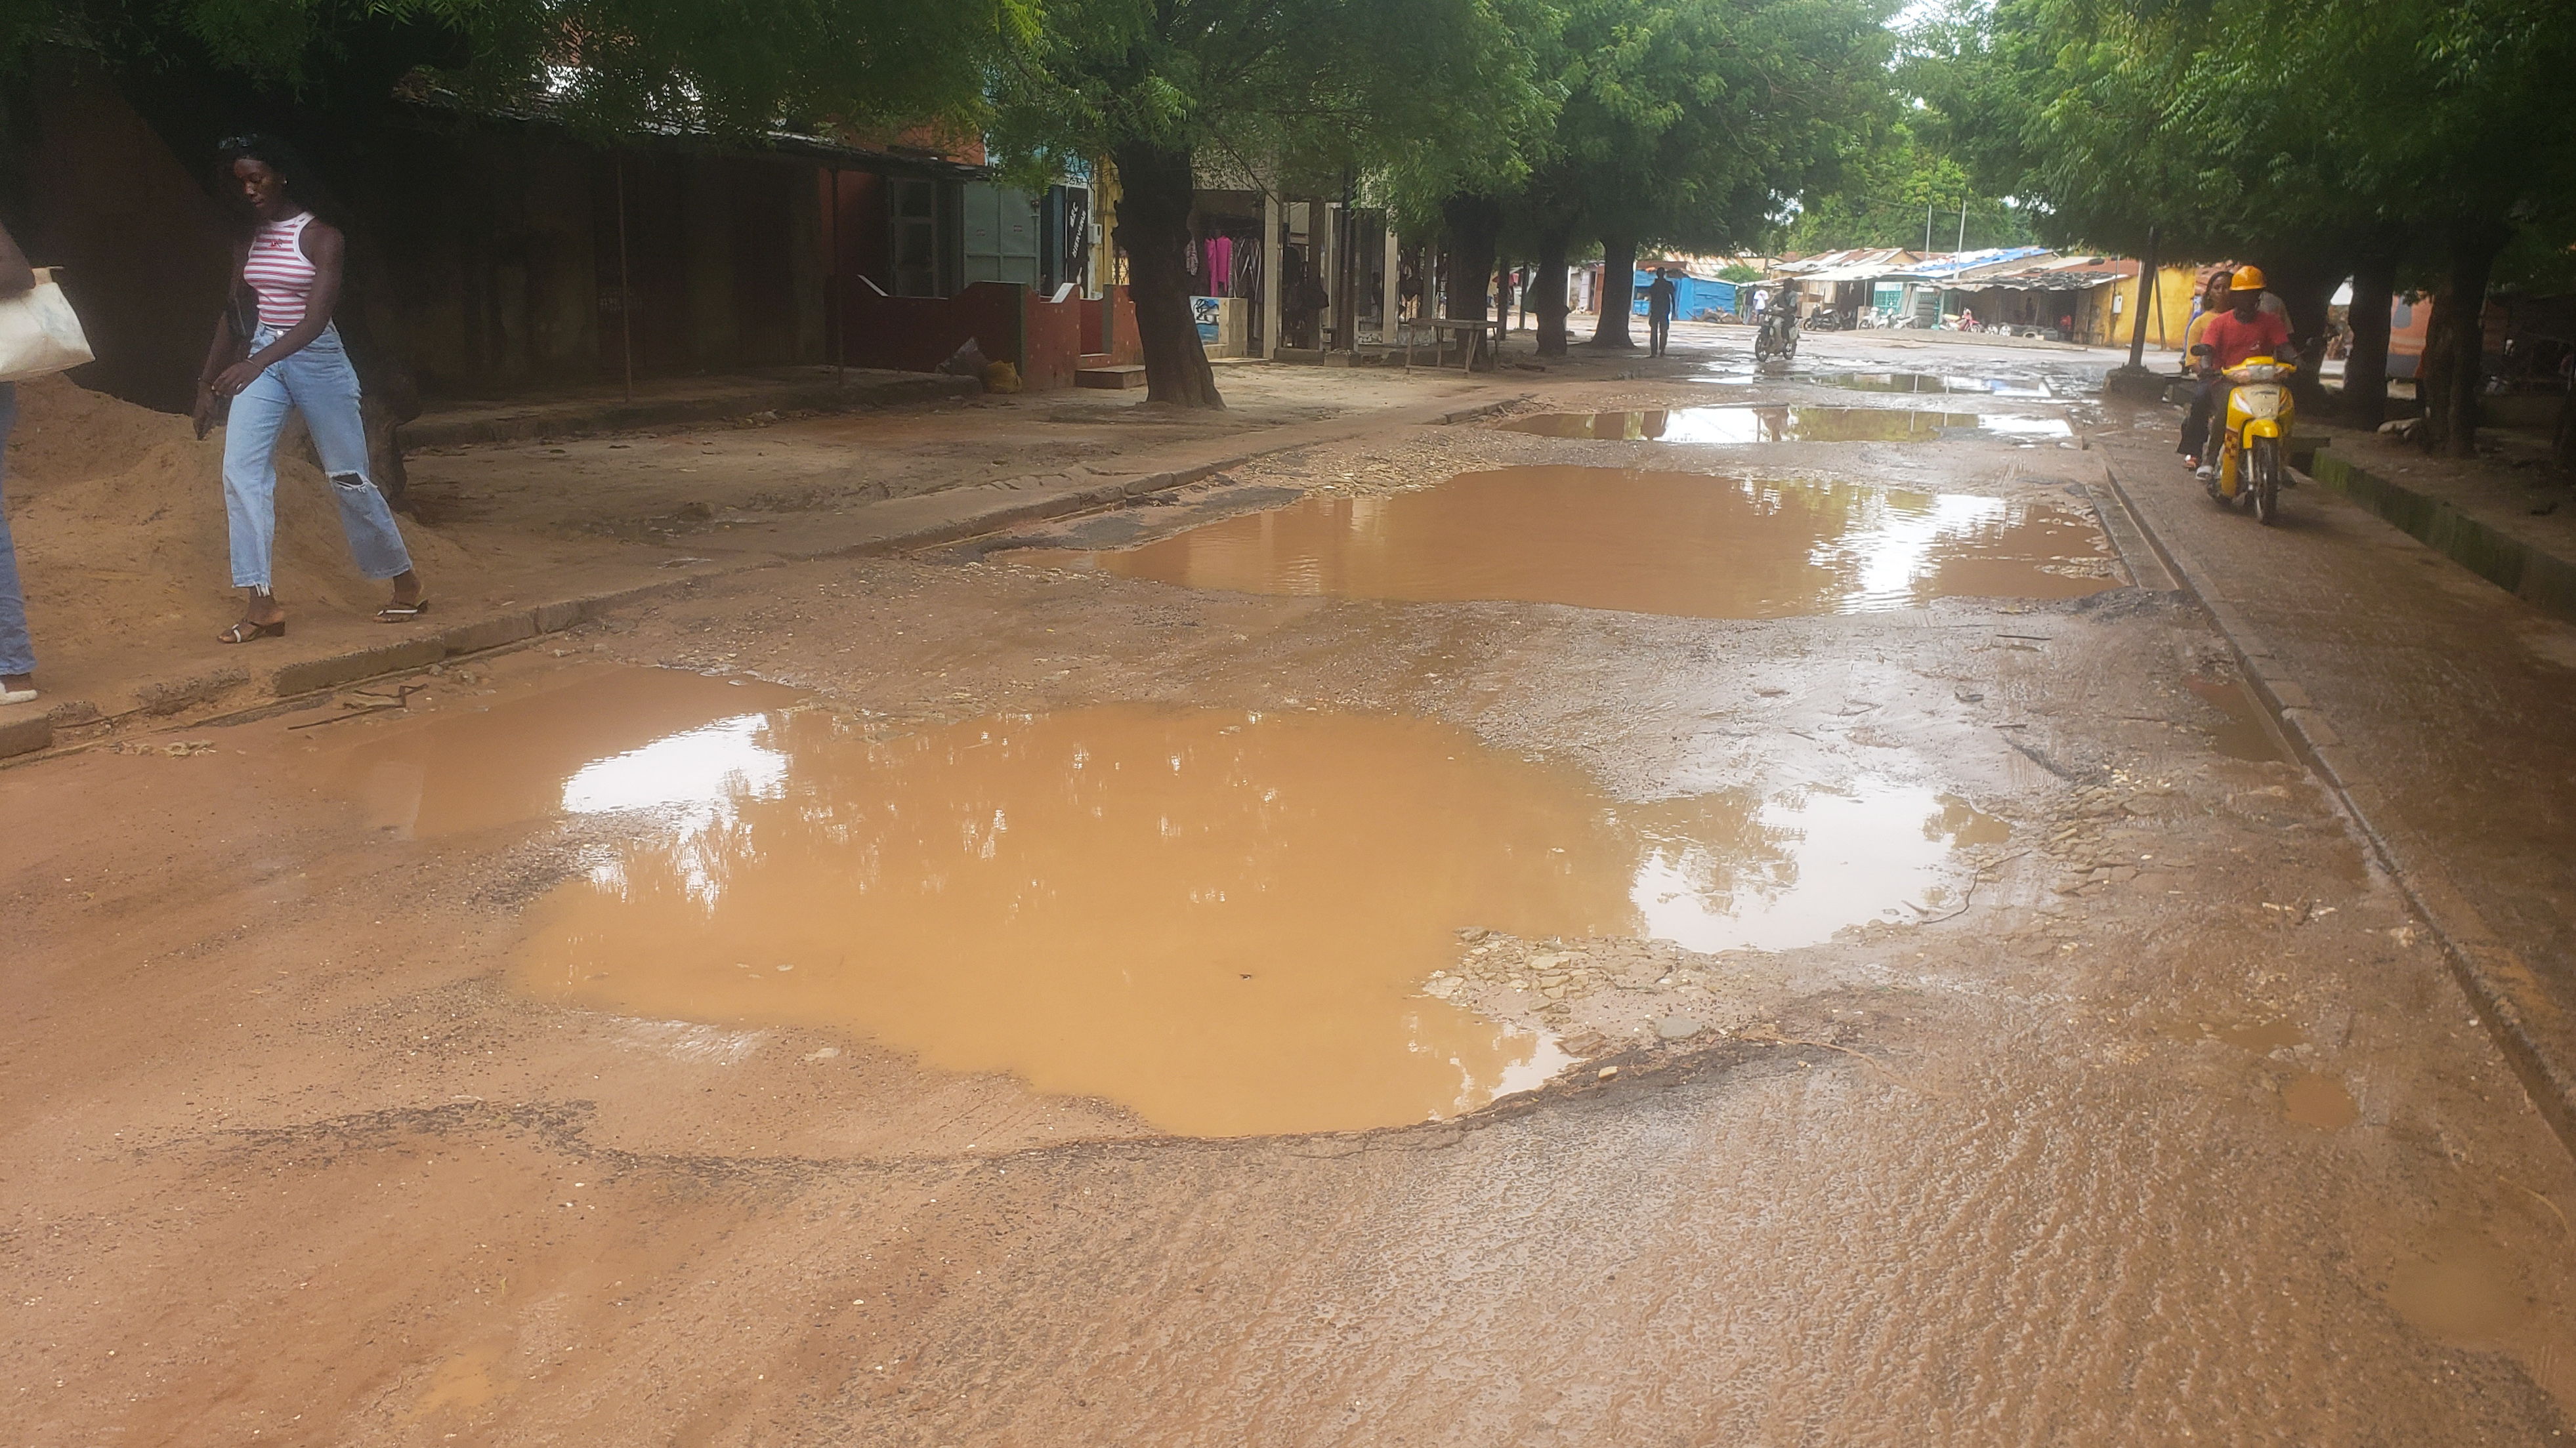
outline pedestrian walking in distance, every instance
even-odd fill
[[[370,478],[359,382],[331,318],[342,283],[345,242],[342,232],[312,213],[309,174],[292,148],[270,137],[249,136],[226,140],[221,148],[224,181],[244,200],[250,231],[237,245],[230,303],[219,320],[201,376],[195,407],[196,432],[201,439],[212,427],[219,399],[230,399],[223,467],[233,583],[248,592],[243,617],[218,637],[231,645],[284,634],[286,616],[273,591],[277,438],[290,408],[302,416],[328,477],[354,561],[367,578],[392,581],[392,598],[375,616],[384,623],[406,622],[426,612],[428,601],[386,498]]]
[[[35,662],[5,509],[5,498],[0,496],[0,705],[28,703],[37,698],[33,677]],[[31,265],[5,227],[0,227],[0,299],[22,296],[34,289],[36,279]],[[15,383],[0,381],[0,488],[5,488],[5,453],[7,437],[15,421]]]
[[[1662,356],[1666,353],[1677,297],[1677,288],[1664,268],[1658,267],[1655,271],[1655,279],[1647,288],[1650,330],[1650,356]]]

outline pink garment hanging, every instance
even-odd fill
[[[1230,238],[1219,236],[1208,240],[1210,290],[1208,294],[1221,296],[1230,294],[1232,242]]]

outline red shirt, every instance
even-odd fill
[[[2200,341],[2214,348],[2216,365],[2222,370],[2233,368],[2254,355],[2276,356],[2289,339],[2287,322],[2278,315],[2258,310],[2252,321],[2243,321],[2232,311],[2213,316],[2203,327]]]

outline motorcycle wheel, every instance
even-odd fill
[[[2278,521],[2278,491],[2281,474],[2280,446],[2278,438],[2258,438],[2254,442],[2247,459],[2250,465],[2254,513],[2260,523],[2269,527]]]

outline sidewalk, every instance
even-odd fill
[[[0,710],[0,759],[97,742],[121,724],[233,713],[573,627],[632,602],[690,588],[700,578],[817,557],[881,555],[931,547],[1045,518],[1115,506],[1139,495],[1186,486],[1259,456],[1373,432],[1462,421],[1512,404],[1525,395],[1504,383],[1466,395],[1220,436],[1204,436],[1120,454],[1114,464],[959,486],[824,512],[803,512],[696,533],[681,540],[687,554],[627,541],[581,550],[558,539],[530,538],[507,557],[488,547],[467,550],[433,588],[438,607],[420,624],[384,627],[352,609],[299,615],[288,637],[232,648],[210,643],[173,652],[166,637],[74,661],[39,660],[46,694],[37,704]]]
[[[2576,766],[2576,628],[2499,589],[2330,489],[2312,484],[2289,493],[2276,528],[2215,506],[2179,466],[2163,423],[2170,408],[2113,409],[2092,444],[2116,489],[2227,635],[2251,677],[2433,929],[2480,1016],[2555,1129],[2576,1150]]]
[[[2458,460],[2432,456],[2416,445],[2380,435],[2330,428],[2307,428],[2323,441],[2312,468],[2318,481],[2502,589],[2559,618],[2576,622],[2576,487],[2544,467],[2519,467],[2486,459]]]

